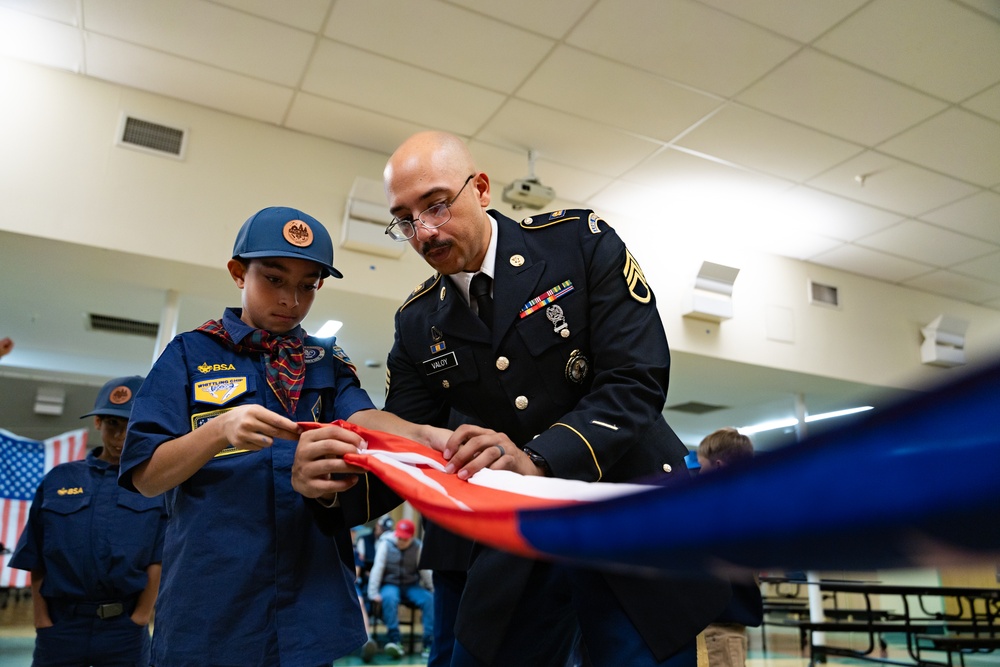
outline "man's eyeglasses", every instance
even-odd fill
[[[416,220],[395,218],[390,223],[385,230],[385,234],[396,241],[406,241],[414,237],[416,232],[416,225],[418,221],[425,229],[433,229],[441,227],[451,219],[450,208],[461,194],[464,189],[476,174],[472,174],[468,177],[454,197],[449,201],[443,201],[429,207],[420,213]]]

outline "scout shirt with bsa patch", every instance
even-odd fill
[[[367,639],[353,585],[353,556],[348,528],[396,506],[400,500],[365,475],[351,491],[340,494],[341,508],[324,509],[292,490],[290,477],[296,442],[280,439],[261,451],[223,450],[189,479],[165,494],[170,514],[153,646],[154,664],[161,666],[226,664],[325,664],[361,645]],[[131,470],[150,458],[158,445],[186,434],[226,410],[255,403],[297,421],[331,422],[374,407],[345,355],[330,339],[305,338],[306,376],[295,414],[288,414],[266,382],[264,360],[259,353],[237,353],[215,336],[195,330],[175,337],[160,356],[136,397],[122,461],[120,483],[131,489]],[[222,323],[235,342],[241,340],[253,330],[239,319],[239,309],[226,309]]]
[[[144,590],[148,582],[147,567],[161,562],[167,518],[162,496],[147,498],[119,487],[117,483],[118,467],[98,458],[103,450],[99,447],[87,453],[86,460],[63,463],[52,468],[43,479],[36,492],[25,527],[10,562],[11,567],[27,570],[39,570],[45,573],[40,592],[46,599],[100,602],[111,600],[132,600]]]

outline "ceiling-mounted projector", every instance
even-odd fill
[[[535,151],[529,149],[529,166],[530,172],[527,178],[514,180],[503,189],[502,196],[503,201],[511,205],[514,210],[524,208],[541,209],[549,204],[555,197],[555,192],[553,188],[543,185],[534,174],[534,163],[536,155]]]

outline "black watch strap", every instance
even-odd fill
[[[541,469],[546,476],[552,476],[552,472],[545,458],[540,454],[528,447],[523,447],[522,449],[532,462],[535,465]]]

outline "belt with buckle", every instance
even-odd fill
[[[110,601],[101,603],[75,602],[64,604],[63,607],[70,613],[77,616],[91,617],[94,616],[103,620],[115,618],[126,613],[126,606],[124,601]]]

